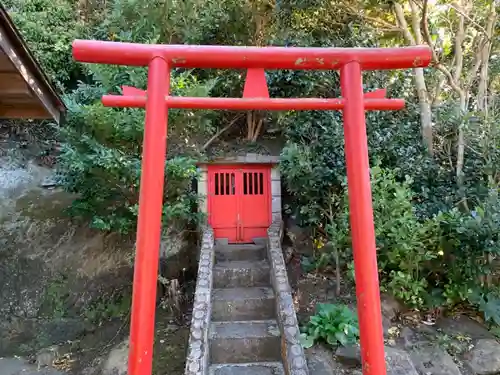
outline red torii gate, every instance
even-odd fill
[[[385,98],[385,89],[364,94],[362,86],[362,70],[418,68],[429,66],[432,51],[426,46],[399,48],[311,48],[156,45],[77,40],[73,44],[73,57],[80,62],[149,67],[147,92],[124,86],[123,95],[104,95],[103,102],[106,106],[146,108],[137,236],[137,247],[134,275],[128,375],[151,375],[152,365],[156,292],[166,149],[168,108],[247,110],[342,110],[343,114],[351,228],[355,267],[360,337],[364,375],[386,375],[380,300],[365,118],[364,110],[396,110],[404,107],[404,100]],[[194,68],[249,69],[243,98],[194,98],[169,96],[170,69],[175,67]],[[269,99],[263,69],[324,70],[340,69],[342,99]],[[252,76],[256,83],[249,81]]]

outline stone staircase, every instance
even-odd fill
[[[209,332],[210,348],[210,367],[209,374],[214,375],[245,374],[280,375],[284,373],[281,355],[281,346],[280,333],[276,317],[276,302],[271,283],[270,267],[265,255],[265,247],[261,245],[223,246],[218,245],[215,250],[215,262],[213,276],[212,309],[211,323]]]
[[[299,343],[299,332],[280,245],[279,236],[280,226],[270,226],[269,238],[257,244],[247,245],[229,245],[220,243],[215,246],[211,229],[207,227],[204,232],[192,318],[191,333],[186,364],[186,375],[307,375],[308,371],[303,350]]]

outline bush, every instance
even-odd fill
[[[127,233],[135,227],[137,212],[144,124],[144,111],[137,109],[117,109],[103,107],[98,100],[103,93],[117,90],[117,86],[126,84],[141,87],[145,87],[146,75],[144,69],[131,69],[125,72],[121,67],[99,66],[93,68],[97,84],[91,85],[81,83],[78,89],[66,98],[69,110],[66,126],[59,129],[63,141],[59,161],[59,171],[64,188],[79,195],[71,208],[71,214],[90,218],[92,226],[103,230]],[[197,221],[198,217],[195,207],[197,200],[196,192],[192,189],[193,181],[197,175],[196,160],[199,156],[198,143],[203,141],[205,136],[212,134],[211,119],[204,111],[180,117],[178,111],[169,111],[169,157],[165,163],[164,223],[169,225],[176,221],[182,226]],[[203,94],[210,90],[210,82],[201,84],[188,72],[173,72],[171,81],[172,91],[177,94],[189,95],[193,91]]]
[[[469,213],[454,209],[437,215],[428,219],[419,219],[413,204],[414,195],[411,189],[413,181],[408,175],[403,182],[397,180],[400,171],[387,169],[377,166],[371,169],[373,207],[379,270],[382,289],[392,294],[410,307],[421,309],[455,305],[464,302],[476,305],[492,321],[500,320],[500,299],[491,292],[495,290],[492,274],[492,260],[498,256],[500,248],[500,202],[497,188],[492,188],[486,200]],[[347,262],[352,261],[351,237],[350,239],[347,185],[345,181],[342,185],[342,196],[335,196],[336,204],[331,219],[326,225],[326,244],[332,245],[323,247],[324,251],[316,262],[323,266],[338,261],[338,252]]]
[[[492,188],[486,200],[469,212],[462,212],[456,209],[441,215],[437,218],[441,229],[441,238],[444,254],[443,265],[446,264],[446,272],[442,272],[441,279],[444,295],[448,304],[452,304],[469,300],[476,300],[475,295],[483,295],[494,286],[492,262],[500,253],[500,202],[497,188]]]
[[[433,220],[419,221],[412,205],[413,194],[410,188],[412,181],[408,175],[402,183],[396,180],[397,171],[385,169],[376,166],[371,169],[373,206],[377,250],[381,283],[388,291],[406,303],[414,307],[423,307],[425,300],[428,274],[425,266],[439,256],[439,232],[436,224]],[[344,248],[343,253],[351,257],[348,202],[347,184],[343,183],[343,189],[342,209],[337,215],[334,221],[334,226],[345,230],[336,232],[335,242],[347,245],[348,253]]]
[[[359,328],[356,315],[346,305],[322,304],[316,305],[316,314],[310,317],[309,321],[302,329],[301,339],[302,345],[306,348],[313,346],[317,341],[323,341],[329,345],[334,346],[339,344],[343,346],[356,343],[359,337]]]

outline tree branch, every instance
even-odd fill
[[[222,134],[235,124],[242,116],[243,115],[239,114],[229,122],[230,123],[221,129],[213,136],[202,146],[201,150],[204,151]]]
[[[463,17],[473,24],[475,27],[479,29],[482,33],[487,34],[487,33],[486,29],[476,22],[466,14],[455,4],[450,4],[451,9],[452,8]]]
[[[419,13],[417,5],[415,1],[414,0],[410,0],[409,3],[410,3],[411,11],[412,27],[415,38],[416,44],[420,45],[423,44],[420,23],[418,17]],[[426,8],[427,4],[427,0],[424,0],[424,5]]]
[[[433,66],[444,74],[450,87],[457,93],[459,94],[463,94],[463,91],[455,81],[452,75],[448,69],[440,63],[434,64],[435,65]]]
[[[416,43],[415,39],[409,30],[404,14],[404,11],[400,3],[394,3],[394,8],[396,16],[397,22],[399,25],[404,37],[408,43],[408,44],[412,45],[416,45]]]
[[[416,88],[419,100],[421,126],[422,134],[422,138],[427,147],[429,154],[433,155],[433,140],[432,117],[431,108],[429,104],[429,93],[425,81],[424,70],[420,68],[413,69]],[[411,4],[411,17],[413,29],[415,37],[411,33],[405,18],[403,7],[398,3],[394,3],[394,9],[396,16],[396,20],[403,30],[403,35],[409,45],[422,44],[422,35],[418,17],[419,11],[417,5],[414,0],[410,0]]]
[[[463,44],[465,37],[465,15],[462,11],[459,18],[458,25],[458,29],[456,33],[455,40],[455,71],[453,77],[454,81],[459,81],[462,73],[463,67]]]
[[[428,23],[428,4],[427,0],[424,0],[422,11],[421,22],[421,30],[423,37],[424,41],[428,44],[431,49],[433,61],[437,63],[439,60],[436,53],[434,43],[433,45],[432,39],[430,35]]]
[[[488,39],[481,49],[481,67],[479,76],[480,76],[478,87],[477,100],[477,108],[487,113],[488,107],[487,101],[488,91],[489,69],[489,62],[491,54],[493,29],[496,23],[497,17],[495,6],[495,2],[491,4],[490,14],[487,21],[485,39]]]
[[[373,22],[375,24],[381,25],[387,28],[387,31],[398,31],[403,32],[403,29],[400,27],[394,27],[394,25],[382,19],[377,18],[366,15],[367,14],[360,13],[360,11],[344,4],[345,10],[344,8],[345,13],[350,14],[348,15],[360,17],[367,21]]]
[[[441,77],[438,83],[435,87],[435,89],[432,97],[430,97],[431,107],[436,107],[439,103],[440,102],[439,97],[440,95],[444,84],[447,80],[444,76],[442,79]]]
[[[449,85],[453,90],[459,94],[463,94],[463,90],[460,88],[451,72],[443,65],[439,61],[432,42],[427,21],[427,0],[425,0],[424,3],[422,18],[422,23],[421,21],[423,37],[425,41],[431,48],[432,53],[432,57],[435,68],[442,72],[445,76]],[[461,42],[460,44],[460,50],[461,48]],[[458,58],[458,56],[455,57]]]
[[[247,140],[251,140],[253,136],[254,124],[254,112],[252,111],[248,111],[247,114]]]
[[[263,118],[260,118],[259,120],[256,128],[251,141],[254,142],[256,142],[257,138],[258,138],[259,134],[261,131],[263,123]]]

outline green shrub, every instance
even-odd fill
[[[492,280],[493,273],[492,262],[500,253],[500,203],[497,187],[492,187],[486,199],[477,206],[470,212],[462,212],[457,209],[452,210],[436,217],[441,229],[442,236],[441,240],[444,253],[444,260],[443,265],[447,265],[446,270],[441,276],[444,286],[443,290],[446,301],[449,305],[469,300],[475,302],[479,299],[473,296],[485,295],[495,286]]]
[[[118,231],[126,234],[135,228],[138,210],[139,190],[141,171],[141,161],[138,155],[125,152],[115,148],[108,148],[89,137],[83,135],[78,143],[68,144],[63,148],[60,160],[61,179],[67,190],[78,194],[70,209],[72,215],[91,219],[91,226],[106,231]],[[197,222],[198,214],[195,208],[197,201],[197,195],[192,186],[193,179],[197,177],[197,170],[194,159],[187,157],[176,157],[165,162],[165,186],[163,214],[164,224],[171,224],[175,220],[186,224]]]
[[[397,180],[398,171],[385,169],[377,166],[371,169],[373,205],[379,271],[382,289],[392,294],[410,307],[418,308],[435,307],[444,305],[451,306],[463,302],[475,304],[492,322],[500,318],[500,309],[496,308],[498,299],[492,295],[492,260],[498,256],[500,249],[500,202],[497,188],[492,187],[486,200],[469,212],[465,212],[455,209],[437,215],[429,219],[419,220],[413,203],[414,195],[411,189],[413,181],[408,177],[402,182]],[[336,230],[331,232],[331,242],[338,244],[345,257],[351,258],[347,186],[344,182],[344,192],[332,225]]]
[[[425,304],[428,277],[426,266],[429,262],[439,257],[439,249],[438,245],[439,233],[437,225],[433,220],[419,221],[412,204],[413,194],[410,188],[412,181],[408,175],[402,183],[396,180],[397,171],[385,169],[375,166],[371,170],[373,206],[377,251],[382,287],[412,307],[421,307]],[[351,257],[347,184],[343,183],[344,190],[341,209],[337,214],[334,223],[335,227],[344,229],[335,233],[334,241],[348,247],[347,254]]]

